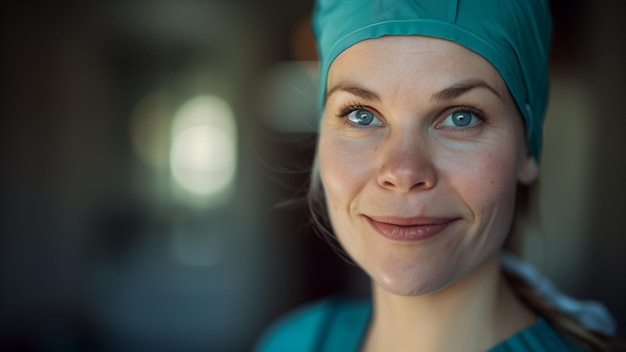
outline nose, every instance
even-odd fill
[[[383,142],[385,146],[382,148],[380,158],[380,166],[377,177],[377,182],[380,187],[396,192],[402,193],[406,193],[418,190],[427,190],[432,188],[436,185],[437,179],[437,174],[435,164],[427,141],[423,138],[416,137],[415,135],[401,136],[396,135]]]

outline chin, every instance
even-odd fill
[[[428,295],[439,291],[447,286],[455,280],[456,275],[446,271],[445,265],[438,266],[438,265],[427,264],[418,266],[414,265],[407,267],[393,267],[380,272],[369,272],[368,274],[377,286],[390,293],[402,296],[419,296]]]

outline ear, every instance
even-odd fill
[[[517,177],[520,184],[525,185],[529,185],[533,183],[537,180],[539,174],[539,170],[538,165],[536,159],[532,155],[528,154],[528,155],[524,157],[520,164]]]

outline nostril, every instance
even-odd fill
[[[421,167],[408,170],[407,169],[389,168],[382,170],[378,177],[378,184],[383,188],[400,192],[409,192],[421,189],[425,189],[432,188],[436,182],[436,172],[430,167],[425,167],[423,164]]]
[[[387,181],[383,181],[383,186],[388,188],[391,187],[395,187],[395,185],[391,182]]]

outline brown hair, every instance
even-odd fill
[[[503,274],[506,281],[521,301],[531,310],[546,320],[549,324],[569,338],[592,351],[612,351],[611,346],[626,347],[623,341],[619,338],[586,328],[571,317],[559,310],[546,299],[538,294],[529,284],[519,277],[503,270]],[[323,187],[319,173],[317,160],[314,160],[309,189],[307,196],[309,215],[316,233],[323,239],[327,241],[337,254],[347,262],[354,265],[353,261],[343,248],[333,231],[327,211]],[[505,249],[519,255],[522,243],[524,230],[530,223],[536,223],[539,217],[538,204],[538,184],[530,186],[518,186],[515,211],[511,232],[505,244]]]

